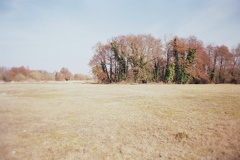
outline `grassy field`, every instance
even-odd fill
[[[163,85],[159,84],[143,85],[132,85],[128,84],[114,85],[105,85],[70,83],[2,83],[0,86],[0,159],[32,159],[36,160],[49,159],[130,159],[228,159],[240,159],[240,85]]]

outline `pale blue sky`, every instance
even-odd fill
[[[206,44],[211,43],[217,45],[226,44],[230,49],[240,43],[240,0],[0,0],[0,66],[10,67],[15,66],[28,66],[32,69],[39,69],[46,70],[51,72],[58,71],[63,67],[67,67],[72,73],[79,73],[90,74],[90,70],[88,63],[94,52],[92,48],[98,41],[105,43],[112,37],[124,34],[152,34],[154,37],[163,39],[165,35],[170,35],[183,37],[187,37],[191,35],[195,36]]]

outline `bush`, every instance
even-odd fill
[[[2,75],[2,80],[6,82],[11,82],[12,80],[10,74],[7,72]]]
[[[64,81],[65,79],[65,77],[62,73],[58,72],[55,74],[55,80],[58,81]]]
[[[26,78],[23,74],[19,73],[15,76],[14,80],[17,81],[22,81],[26,80]]]
[[[92,78],[90,76],[81,74],[75,74],[73,78],[75,79],[73,80],[89,80]]]
[[[32,71],[29,75],[29,79],[30,78],[34,80],[39,81],[43,79],[42,74],[40,72],[36,71]]]

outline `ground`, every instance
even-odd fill
[[[130,159],[215,159],[240,159],[240,85],[182,85],[148,84],[143,85],[119,84],[108,85],[75,83],[71,82],[58,83],[41,82],[43,83],[0,83],[0,159],[33,159],[37,160],[48,159]]]

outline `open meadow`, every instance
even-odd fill
[[[25,159],[52,159],[112,159],[205,159],[240,159],[240,85],[186,85],[148,84],[144,85],[118,84],[107,85],[93,84],[85,84],[69,82],[44,82],[40,83],[0,83],[0,160]]]

